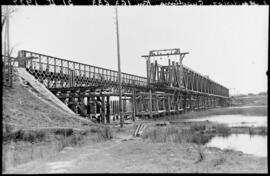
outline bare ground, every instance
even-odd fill
[[[239,152],[227,150],[221,150],[214,148],[202,148],[204,159],[199,162],[198,146],[194,144],[188,143],[179,144],[175,143],[154,143],[137,138],[133,138],[120,132],[121,135],[117,136],[116,139],[102,143],[95,143],[86,146],[75,148],[68,148],[57,154],[53,157],[46,159],[34,161],[8,170],[4,173],[124,173],[171,173],[169,172],[178,173],[243,173],[267,173],[267,158],[263,157],[256,157]]]

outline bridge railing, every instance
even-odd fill
[[[58,75],[59,79],[63,79],[63,78],[59,78],[64,75],[69,76],[64,78],[64,79],[69,79],[70,76],[74,76],[75,86],[86,86],[90,84],[89,79],[102,82],[104,83],[117,84],[118,80],[118,72],[113,70],[103,68],[71,61],[50,56],[23,50],[19,51],[20,57],[36,57],[36,59],[29,60],[25,61],[24,65],[28,69],[35,71],[45,72],[44,79],[48,79],[49,73],[54,73],[52,74]],[[122,82],[123,86],[134,85],[134,86],[145,87],[147,86],[147,78],[138,76],[132,74],[122,73],[121,78],[122,76]],[[51,78],[54,80],[54,84],[48,85],[49,88],[61,87],[60,81],[55,78]],[[65,84],[64,87],[70,86],[70,84]]]
[[[33,57],[37,59],[25,60],[24,66],[35,76],[41,81],[49,88],[61,88],[90,86],[96,83],[100,85],[103,84],[117,86],[118,80],[118,72],[113,70],[103,68],[63,59],[33,52],[29,51],[21,50],[19,53],[20,57]],[[188,90],[204,93],[218,95],[228,97],[228,89],[220,85],[206,77],[194,71],[186,66],[184,66],[183,85],[187,91]],[[125,73],[122,73],[122,85],[125,86],[140,87],[147,88],[147,78]]]
[[[183,84],[184,82],[184,87],[188,90],[197,91],[199,92],[213,94],[228,97],[229,95],[229,90],[223,86],[219,84],[205,76],[204,76],[197,72],[186,66],[184,66],[184,79]]]

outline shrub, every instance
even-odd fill
[[[191,124],[190,129],[193,131],[204,131],[206,129],[206,125],[201,123],[193,123],[195,124]]]
[[[54,131],[54,132],[56,135],[69,136],[73,134],[73,129],[71,128],[59,128]]]
[[[46,136],[46,132],[44,131],[37,131],[36,135],[36,139],[40,141],[43,141]]]
[[[72,145],[76,145],[80,144],[80,141],[84,138],[79,134],[73,134],[70,138],[70,142],[68,142]]]
[[[207,143],[212,137],[212,135],[196,134],[191,134],[193,135],[189,135],[187,139],[187,142],[191,143],[195,143],[201,145],[203,145]]]
[[[28,142],[32,142],[36,141],[36,138],[37,134],[36,133],[32,131],[27,131],[29,132],[23,132],[22,136],[23,137],[19,139],[21,140],[28,141]]]
[[[165,135],[164,130],[158,127],[159,128],[150,128],[143,133],[142,136],[143,139],[151,139],[152,142],[159,142],[164,141],[164,137],[163,139],[161,139],[163,134],[164,135]]]
[[[223,124],[219,124],[215,125],[215,126],[217,133],[222,134],[220,135],[226,136],[230,134],[230,129],[227,125]]]
[[[91,126],[90,132],[95,133],[97,133],[99,130],[99,128],[95,126],[93,126],[92,128]]]
[[[142,138],[145,139],[149,139],[153,142],[168,142],[181,143],[186,142],[190,143],[203,144],[207,143],[213,136],[214,135],[208,135],[197,133],[192,132],[192,130],[190,129],[186,129],[180,130],[172,126],[169,126],[165,128],[153,128],[149,129],[143,133]]]
[[[143,133],[142,138],[145,139],[149,139],[153,142],[177,142],[181,143],[182,141],[181,133],[180,132],[176,127],[172,126],[168,126],[165,128],[159,128],[161,127],[154,128],[150,128]]]
[[[97,127],[93,127],[89,130],[91,131],[89,132],[96,133],[102,137],[104,139],[112,139],[113,137],[113,133],[110,127],[108,126],[95,126]]]

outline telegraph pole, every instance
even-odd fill
[[[8,6],[5,6],[4,13],[4,19],[5,21],[3,25],[5,25],[4,30],[5,30],[4,37],[4,54],[6,58],[7,56],[8,66],[8,74],[9,86],[12,87],[12,75],[10,54],[11,54],[10,51],[10,45],[9,30],[9,26],[10,10]],[[3,29],[3,26],[2,27]]]
[[[118,64],[118,74],[119,90],[119,104],[120,120],[120,125],[121,129],[123,127],[123,123],[122,108],[122,84],[121,73],[120,56],[120,51],[119,36],[118,21],[118,17],[117,6],[115,6],[116,18],[116,24],[117,40],[117,48]]]
[[[10,57],[10,46],[9,31],[9,8],[10,7],[6,6],[6,34],[7,48],[6,47],[7,51],[7,56]]]

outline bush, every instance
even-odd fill
[[[94,126],[90,128],[90,132],[95,133],[97,133],[99,130],[100,129],[96,126]]]
[[[73,134],[71,137],[70,142],[68,142],[72,145],[76,145],[80,144],[80,141],[84,138],[79,134]]]
[[[191,124],[190,129],[193,131],[204,131],[206,129],[206,125],[201,123],[193,123],[195,124]]]
[[[215,125],[215,126],[217,133],[218,133],[224,136],[228,136],[230,133],[230,129],[227,125],[223,124],[219,124]]]
[[[189,129],[188,129],[180,131],[180,130],[172,126],[169,126],[164,129],[165,128],[155,128],[149,129],[143,133],[142,138],[145,139],[149,139],[153,142],[168,142],[181,143],[186,142],[190,143],[203,144],[207,143],[212,137],[212,135],[205,135],[191,132],[193,131]]]
[[[40,141],[43,141],[44,140],[46,136],[46,132],[44,131],[37,131],[36,135],[36,139]]]
[[[96,133],[101,137],[104,139],[112,139],[113,137],[113,133],[110,127],[108,126],[94,126],[96,127],[92,127],[90,130],[90,132],[95,133]]]
[[[37,134],[35,132],[31,131],[27,132],[23,132],[22,136],[23,137],[18,140],[22,140],[23,139],[25,141],[32,142],[36,141],[36,138]]]
[[[69,136],[73,134],[73,129],[69,128],[68,129],[66,128],[59,128],[54,131],[54,132],[56,135]]]
[[[166,139],[168,135],[168,130],[166,126],[166,129],[158,127],[159,128],[151,128],[144,132],[142,136],[143,139],[151,139],[152,142],[166,142]],[[172,134],[172,131],[171,132]]]
[[[172,142],[179,143],[183,142],[182,136],[182,132],[181,134],[180,130],[173,126],[167,126],[166,128],[162,128],[158,127],[156,128],[151,128],[144,132],[142,136],[143,139],[149,139],[153,142]]]
[[[7,141],[5,142],[12,141],[23,141],[34,142],[38,140],[43,140],[43,139],[45,136],[44,132],[37,131],[23,130],[21,129],[13,132],[7,133],[3,136],[3,141]]]
[[[191,143],[195,143],[201,145],[203,145],[207,143],[212,137],[212,135],[197,134],[193,134],[188,136],[190,137],[188,139],[187,137],[187,142]]]

